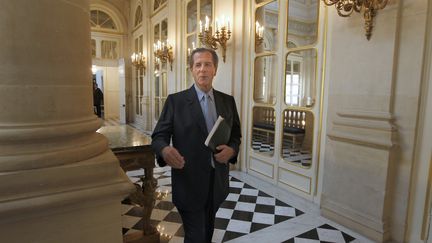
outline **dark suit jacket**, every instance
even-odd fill
[[[194,86],[189,89],[168,96],[162,112],[152,135],[152,147],[155,152],[159,166],[165,166],[166,164],[161,155],[161,151],[165,146],[169,146],[172,138],[172,144],[185,159],[185,166],[181,169],[172,168],[172,188],[173,202],[178,209],[191,211],[204,208],[208,196],[210,175],[212,169],[211,164],[211,158],[212,154],[209,148],[204,145],[205,140],[208,134],[204,116]],[[236,155],[228,162],[236,164],[241,138],[240,123],[234,99],[233,97],[213,89],[213,91],[217,114],[222,116],[232,126],[231,137],[227,145],[231,147],[236,151]],[[228,195],[229,191],[229,164],[223,164],[215,161],[214,208],[218,208]]]

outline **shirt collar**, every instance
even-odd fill
[[[211,88],[209,92],[206,93],[201,90],[195,83],[194,86],[194,87],[198,97],[198,100],[201,101],[204,95],[207,94],[210,96],[212,101],[214,101],[213,88]]]

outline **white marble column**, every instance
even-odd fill
[[[52,0],[27,1],[23,0],[0,0],[0,93],[0,233],[2,242],[122,242],[120,201],[128,194],[132,187],[119,166],[118,161],[108,148],[107,139],[95,132],[102,124],[93,113],[92,97],[89,12],[89,2],[85,0],[62,1]]]

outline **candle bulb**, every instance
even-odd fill
[[[259,33],[260,25],[258,21],[256,21],[256,30],[255,30],[258,35],[259,35]]]
[[[199,23],[200,27],[199,29],[199,33],[202,33],[202,22],[200,19]]]
[[[192,42],[192,49],[195,49],[195,42]]]
[[[207,15],[205,18],[206,23],[205,21],[205,31],[208,31],[209,29],[209,19]]]
[[[227,31],[230,31],[230,22],[228,18],[227,23]]]

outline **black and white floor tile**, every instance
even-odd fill
[[[216,218],[213,242],[224,242],[229,241],[235,242],[248,234],[257,233],[282,223],[289,222],[293,219],[302,217],[305,212],[264,192],[233,176],[230,176],[230,194],[217,213]],[[183,238],[184,234],[180,215],[171,201],[171,173],[168,167],[162,168],[155,168],[155,177],[158,182],[158,187],[156,191],[156,199],[155,207],[152,213],[151,218],[152,223],[157,226],[162,235],[161,242],[183,242]],[[306,229],[303,233],[280,242],[293,242],[297,243],[310,242],[351,242],[356,239],[349,234],[339,230],[327,223],[313,229]],[[128,234],[139,231],[142,226],[141,217],[142,213],[139,207],[123,203],[123,234]],[[127,173],[132,182],[138,182],[143,170],[132,171]]]
[[[308,167],[311,165],[312,155],[310,151],[303,150],[297,147],[293,147],[291,143],[287,142],[284,142],[284,146],[282,148],[282,157],[286,160],[292,163],[297,164],[304,167]],[[269,143],[258,137],[252,140],[252,149],[257,152],[265,154],[272,155],[274,150],[274,146],[270,143]]]
[[[224,242],[262,229],[295,217],[303,214],[303,212],[235,178],[236,177],[230,177],[230,193],[216,214],[215,229],[213,240],[215,242]],[[157,200],[151,217],[153,224],[158,225],[162,233],[173,238],[170,240],[182,240],[184,235],[180,216],[171,201],[170,174],[169,170],[164,171],[164,168],[156,168],[161,171],[154,174],[158,181],[157,196],[161,200]],[[138,230],[142,227],[139,218],[142,214],[139,208],[129,205],[124,205],[124,216],[126,223],[123,227],[123,233],[127,234],[130,229]],[[139,178],[139,173],[131,172],[127,172],[132,181],[137,181]],[[167,195],[164,198],[160,196],[161,195]]]
[[[293,238],[287,240],[282,243],[303,243],[308,242],[312,243],[317,242],[315,243],[324,242],[354,242],[355,238],[348,234],[339,230],[332,226],[328,224],[324,224],[320,226],[303,233]]]

